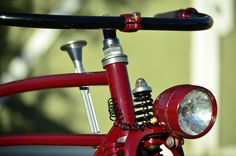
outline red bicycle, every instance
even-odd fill
[[[116,34],[117,29],[123,32],[135,32],[139,30],[168,30],[183,31],[204,30],[210,28],[213,23],[212,18],[208,15],[199,12],[192,8],[187,9],[158,14],[154,17],[141,17],[140,13],[136,12],[132,14],[123,14],[117,17],[111,16],[75,16],[53,15],[33,14],[11,13],[0,13],[0,25],[42,28],[65,29],[102,29],[104,38],[103,45],[104,57],[102,60],[104,71],[94,72],[84,72],[81,58],[82,48],[87,42],[82,40],[71,42],[62,46],[61,49],[68,52],[75,66],[76,72],[77,73],[41,76],[0,84],[0,96],[6,96],[18,93],[29,91],[53,88],[68,87],[80,87],[90,125],[91,130],[93,134],[22,134],[0,135],[0,154],[3,155],[15,154],[20,151],[26,156],[30,146],[32,155],[47,155],[56,150],[71,156],[74,150],[74,155],[94,155],[98,156],[103,155],[120,155],[131,156],[142,155],[159,156],[163,155],[161,146],[164,145],[175,156],[183,156],[184,154],[182,147],[184,143],[184,138],[192,139],[201,137],[207,133],[212,127],[216,119],[217,113],[217,106],[215,98],[210,91],[203,87],[188,84],[175,86],[168,89],[161,93],[154,102],[151,96],[152,89],[143,78],[137,79],[135,88],[131,91],[126,66],[128,63],[127,57],[123,52],[122,48]],[[93,85],[108,85],[110,91],[111,97],[108,101],[108,109],[110,114],[110,118],[114,123],[110,130],[107,134],[100,134],[88,87]],[[67,146],[70,150],[65,150]],[[75,153],[75,148],[79,149]],[[35,147],[39,147],[36,151]]]

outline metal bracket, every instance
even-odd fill
[[[123,29],[120,31],[127,32],[135,32],[141,29],[141,14],[139,12],[135,12],[132,14],[122,14],[121,17],[122,15],[125,19],[125,25],[124,29]]]

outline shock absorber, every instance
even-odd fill
[[[136,122],[138,127],[141,128],[145,127],[145,126],[149,127],[152,126],[152,122],[151,121],[153,118],[153,113],[152,109],[153,103],[153,99],[151,98],[151,94],[152,90],[150,86],[148,86],[146,82],[143,78],[139,78],[136,82],[135,87],[132,92],[134,97],[134,105]]]

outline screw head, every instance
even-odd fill
[[[166,145],[170,148],[173,148],[175,145],[175,141],[173,137],[171,136],[169,136],[166,141]]]
[[[132,15],[133,18],[141,18],[141,13],[139,12],[134,12]]]

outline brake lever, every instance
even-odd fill
[[[212,17],[206,14],[198,12],[196,9],[192,8],[188,8],[186,9],[182,9],[163,13],[159,13],[155,15],[153,19],[149,18],[142,18],[142,29],[147,30],[167,30],[184,31],[188,31],[205,30],[211,28],[213,24],[213,20]]]
[[[156,18],[197,18],[203,15],[196,10],[197,9],[192,8],[188,8],[186,9],[181,9],[173,11],[163,13],[159,13],[154,16]],[[207,16],[206,14],[205,16]]]

